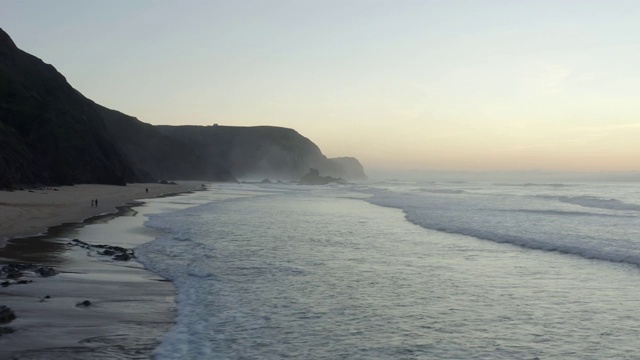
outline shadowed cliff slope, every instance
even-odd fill
[[[142,122],[135,118],[110,109],[99,106],[99,111],[103,117],[112,139],[137,168],[143,169],[157,179],[170,179],[216,181],[237,181],[232,173],[216,159],[208,157],[197,150],[189,141],[182,141],[162,133],[156,126]]]
[[[145,173],[135,171],[132,165],[118,150],[105,134],[106,130],[93,102],[87,99],[69,85],[64,77],[52,66],[17,48],[8,35],[0,29],[0,185],[28,183],[58,184],[89,183],[123,184],[127,181],[145,180]]]

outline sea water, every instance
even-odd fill
[[[636,358],[640,324],[640,200],[639,184],[534,184],[386,182],[366,185],[326,186],[219,184],[198,195],[202,204],[187,209],[150,216],[147,226],[160,230],[165,234],[137,249],[138,256],[149,269],[175,282],[178,319],[154,353],[158,359],[537,359],[555,358],[572,359]]]

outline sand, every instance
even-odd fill
[[[8,306],[16,313],[17,319],[8,324],[0,324],[12,328],[14,333],[0,336],[0,359],[148,359],[162,336],[172,325],[175,317],[174,289],[172,283],[148,271],[137,261],[116,261],[95,251],[69,245],[75,237],[93,245],[104,244],[132,249],[141,244],[153,239],[161,233],[143,226],[148,214],[180,209],[197,203],[198,192],[167,197],[159,197],[137,202],[132,200],[199,189],[200,183],[189,182],[176,185],[134,184],[123,187],[99,185],[82,185],[30,191],[0,192],[0,236],[8,240],[0,250],[0,265],[15,262],[41,264],[54,267],[59,274],[44,278],[27,272],[22,278],[33,282],[0,287],[0,305]],[[97,208],[91,206],[91,198],[100,200]],[[91,302],[90,307],[76,306],[86,300]],[[23,239],[18,235],[41,234]],[[120,206],[127,203],[132,206]]]
[[[125,186],[96,185],[89,184],[8,192],[0,190],[0,245],[9,238],[41,234],[49,227],[64,223],[79,222],[90,217],[116,211],[116,207],[136,199],[153,197],[164,194],[177,193],[198,189],[201,184],[197,182],[181,182],[176,185],[162,184],[129,184]],[[98,206],[94,208],[91,204],[92,199],[98,199]]]

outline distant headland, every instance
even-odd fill
[[[243,127],[214,125],[210,126],[155,126],[97,104],[74,89],[56,69],[38,58],[19,49],[7,33],[0,29],[0,189],[26,185],[67,185],[86,183],[123,185],[138,182],[154,182],[160,179],[172,179],[214,181],[235,181],[240,178],[267,178],[287,180],[299,179],[312,167],[325,175],[350,180],[366,179],[363,167],[357,159],[351,157],[327,158],[313,142],[292,129],[269,126]]]

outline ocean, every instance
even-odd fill
[[[640,325],[640,184],[628,183],[575,183],[523,184],[456,182],[412,182],[392,181],[357,185],[319,187],[275,184],[212,184],[207,191],[177,198],[182,202],[197,198],[197,206],[151,215],[145,225],[160,231],[161,236],[135,249],[139,259],[150,270],[172,281],[176,288],[177,320],[153,354],[158,359],[601,359],[636,359]]]

